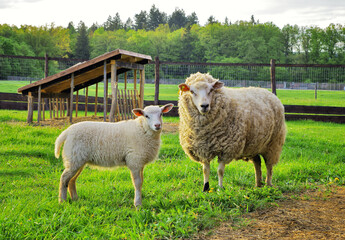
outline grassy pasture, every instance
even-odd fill
[[[0,160],[0,203],[1,207],[0,218],[0,239],[90,239],[141,239],[188,238],[202,229],[210,229],[221,221],[230,220],[241,222],[240,215],[246,212],[265,207],[283,198],[284,193],[297,193],[306,188],[316,188],[320,185],[345,184],[345,125],[307,121],[287,122],[288,133],[281,160],[274,169],[273,187],[254,188],[254,165],[241,161],[236,161],[225,167],[224,189],[217,191],[217,165],[215,161],[211,166],[210,192],[202,193],[202,166],[189,160],[180,147],[177,133],[162,134],[162,147],[157,161],[147,166],[144,171],[143,208],[137,212],[133,205],[134,190],[131,182],[129,170],[125,168],[101,171],[87,167],[78,179],[77,186],[80,200],[58,204],[58,191],[59,179],[63,169],[62,160],[54,157],[54,141],[64,128],[52,127],[34,127],[25,124],[26,112],[5,110],[0,110],[0,139],[1,143]],[[178,122],[178,118],[164,118],[164,122]]]
[[[277,89],[277,95],[284,105],[301,105],[322,106],[326,106],[345,107],[345,91],[331,91],[319,90],[317,94],[317,99],[315,99],[315,92],[312,90],[285,90]],[[178,85],[160,85],[160,93],[159,100],[178,100]],[[0,81],[0,92],[17,93],[17,89],[30,83],[26,81]],[[145,100],[154,100],[154,84],[145,84]],[[95,85],[89,87],[89,96],[95,96]],[[104,84],[100,83],[99,90],[99,97],[103,97],[103,85]],[[119,84],[120,89],[123,89],[124,85],[123,82]],[[128,84],[128,89],[133,89],[133,84]],[[78,93],[84,96],[83,90]]]

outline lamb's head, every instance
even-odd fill
[[[212,96],[213,96],[215,90],[222,88],[224,84],[221,82],[212,78],[212,75],[207,74],[196,73],[198,74],[191,75],[191,77],[187,79],[185,83],[180,84],[179,87],[180,91],[188,93],[191,95],[191,98],[194,105],[202,115],[207,114],[211,109]]]
[[[162,127],[162,114],[168,112],[172,109],[174,105],[170,103],[171,104],[164,105],[163,107],[155,106],[148,106],[143,109],[137,108],[132,110],[133,114],[139,117],[143,117],[147,123],[148,126],[154,131],[160,131]]]

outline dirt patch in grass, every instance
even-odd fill
[[[287,196],[288,199],[278,203],[279,206],[253,212],[243,216],[247,226],[239,226],[231,222],[227,222],[223,223],[217,228],[200,233],[195,239],[288,239],[345,239],[345,187],[331,187],[318,190],[310,190],[298,196]]]

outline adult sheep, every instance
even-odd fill
[[[204,191],[209,191],[209,185],[210,163],[217,155],[219,164],[218,173],[219,187],[223,188],[223,178],[225,166],[233,160],[249,160],[254,163],[255,171],[256,186],[260,187],[262,183],[261,160],[260,155],[264,158],[267,170],[266,183],[268,186],[272,186],[272,174],[273,166],[278,162],[285,139],[286,132],[284,112],[284,108],[280,101],[275,95],[264,89],[258,88],[251,88],[232,89],[223,87],[223,83],[215,79],[210,74],[202,74],[198,72],[186,79],[185,83],[179,85],[180,93],[178,106],[179,106],[180,123],[179,127],[180,137],[180,142],[186,154],[193,160],[203,164],[204,182]]]
[[[141,194],[143,179],[143,170],[145,165],[152,161],[157,157],[160,147],[160,137],[162,126],[162,113],[168,113],[172,108],[174,104],[168,104],[160,108],[157,106],[149,106],[144,109],[133,109],[133,112],[138,118],[131,120],[114,123],[98,122],[82,122],[72,125],[60,134],[55,143],[55,157],[59,158],[61,145],[64,143],[63,151],[62,155],[65,168],[60,178],[59,201],[62,202],[66,200],[67,196],[67,187],[73,201],[78,198],[75,183],[77,178],[86,164],[109,168],[119,166],[126,166],[130,169],[132,180],[135,190],[134,204],[136,207],[142,205],[142,199]]]

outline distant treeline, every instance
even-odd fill
[[[281,29],[271,22],[261,23],[252,16],[249,21],[239,21],[232,23],[226,18],[223,23],[217,20],[211,15],[205,25],[200,25],[197,14],[186,15],[184,10],[178,8],[170,15],[160,11],[153,5],[149,12],[142,11],[134,16],[134,20],[128,18],[125,22],[121,20],[119,12],[109,18],[102,24],[95,23],[88,28],[82,20],[76,27],[71,21],[66,27],[52,25],[38,26],[22,25],[21,27],[5,24],[0,25],[0,54],[9,55],[42,56],[46,53],[52,57],[65,57],[83,59],[89,59],[118,48],[124,49],[149,55],[153,57],[159,56],[161,61],[212,62],[235,63],[269,63],[270,59],[276,59],[278,63],[307,63],[330,64],[345,64],[345,27],[339,24],[331,24],[323,29],[316,26],[296,26],[286,25]]]

